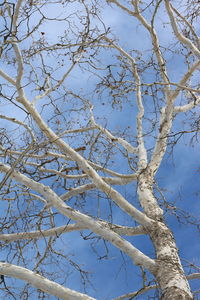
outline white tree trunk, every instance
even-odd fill
[[[158,222],[150,233],[150,236],[156,250],[158,268],[155,276],[162,292],[161,299],[165,300],[186,299],[193,299],[188,282],[185,276],[179,257],[177,248],[172,233],[163,222]]]
[[[139,180],[138,187],[138,193],[141,205],[142,205],[147,216],[155,220],[155,223],[149,228],[147,230],[155,248],[156,255],[157,269],[154,275],[162,292],[161,299],[165,300],[186,299],[193,299],[188,282],[186,278],[180,261],[177,247],[172,233],[163,220],[163,215],[162,211],[158,205],[156,200],[153,194],[153,187],[152,189],[153,181],[153,177],[146,169],[141,175]]]

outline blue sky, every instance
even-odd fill
[[[142,287],[140,269],[134,266],[130,260],[117,249],[96,239],[86,241],[81,238],[78,233],[63,234],[62,239],[56,241],[55,248],[60,249],[73,260],[78,263],[90,273],[90,279],[93,285],[87,284],[87,290],[88,294],[100,300],[111,299],[125,293],[134,291]],[[198,202],[199,196],[194,194],[199,191],[199,174],[197,170],[199,166],[199,145],[190,146],[190,135],[186,135],[180,139],[173,152],[172,156],[166,154],[156,177],[158,183],[168,201],[183,210],[187,210],[198,219],[200,211],[200,207]],[[76,68],[65,82],[65,86],[76,92],[78,88],[84,92],[95,105],[94,112],[99,118],[99,122],[105,123],[105,119],[108,118],[107,125],[109,129],[115,132],[119,130],[123,131],[126,126],[130,124],[131,129],[135,130],[135,118],[137,110],[133,94],[129,94],[133,105],[123,102],[122,111],[118,108],[113,110],[111,103],[103,104],[94,90],[99,79]],[[150,40],[145,30],[132,18],[113,5],[103,10],[102,17],[107,27],[110,27],[115,36],[119,36],[119,43],[127,52],[134,48],[141,52],[143,59],[149,59]],[[173,210],[164,216],[174,233],[180,252],[180,256],[199,265],[199,233],[195,225],[180,224],[174,215]],[[172,80],[178,81],[185,69],[183,62],[178,55],[174,57],[169,55],[170,59],[168,69]],[[160,23],[166,21],[164,12],[160,10],[156,24],[161,42],[163,46],[173,42],[168,25],[163,28]],[[146,254],[154,258],[154,251],[148,237],[139,236],[126,238]],[[80,282],[80,276],[78,272],[70,272],[70,262],[63,264],[63,272],[69,273],[67,280],[67,286],[80,291],[85,292]],[[48,41],[54,43],[57,39],[57,33],[63,30],[63,23],[55,24],[48,22],[42,26],[40,32],[44,31]],[[131,226],[135,223],[117,207],[112,206],[113,222]],[[126,187],[116,187],[126,198],[139,207],[135,190],[135,184],[131,184]],[[126,173],[128,168],[120,156],[115,156],[113,170]],[[91,212],[96,211],[95,193],[91,192],[86,200],[88,204],[83,208]],[[0,108],[0,112],[24,119],[24,113],[17,109],[13,112],[3,104]],[[102,215],[109,216],[109,202],[105,197],[99,199]],[[99,55],[105,65],[116,60],[104,50]],[[51,106],[43,111],[44,118],[49,119],[53,113]],[[184,114],[175,125],[175,130],[182,130],[182,122]],[[55,218],[57,225],[65,224],[65,218],[59,216]],[[52,55],[45,57],[46,63],[56,64]],[[150,73],[145,76],[145,81],[154,81],[155,75]],[[4,70],[13,75],[12,67],[4,65]],[[37,105],[39,111],[47,99],[42,99]],[[146,144],[151,148],[154,138],[146,139]],[[148,295],[154,295],[154,290],[137,299],[147,299]],[[49,17],[54,15],[54,8],[49,8],[48,13]],[[107,248],[109,250],[107,259],[98,259],[97,255],[102,256],[107,255]],[[194,290],[198,288],[198,282],[194,281],[191,285]],[[28,248],[26,255],[31,258],[31,248]],[[62,109],[67,111],[69,104],[63,104]],[[32,98],[34,94],[27,89],[28,96]],[[2,255],[4,261],[8,253],[5,250]],[[6,122],[1,119],[1,127],[5,127]],[[81,139],[77,138],[76,143],[81,145]],[[105,103],[109,96],[105,91]],[[72,114],[71,118],[77,118],[76,114]],[[60,76],[59,70],[54,76]],[[62,194],[63,190],[58,190],[58,194]],[[66,58],[65,65],[70,65]],[[83,123],[85,117],[80,116]],[[51,181],[43,181],[48,185]],[[147,105],[150,98],[146,97]],[[116,73],[120,70],[117,66]],[[35,299],[33,294],[30,299]],[[48,266],[47,271],[52,269]],[[82,234],[87,235],[88,231]],[[97,253],[94,252],[94,245]],[[95,244],[90,245],[91,241]],[[54,296],[49,298],[53,300]]]

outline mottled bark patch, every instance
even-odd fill
[[[161,300],[192,300],[193,298],[193,297],[181,289],[180,289],[176,287],[172,287],[169,289],[167,289],[167,291],[163,293],[163,294],[160,299]]]
[[[179,258],[178,249],[174,240],[173,235],[169,228],[162,222],[155,222],[149,230],[150,236],[155,248],[157,260],[157,270],[155,276],[161,289],[163,292],[161,299],[165,300],[184,299],[193,299],[190,290],[188,282],[186,278]]]

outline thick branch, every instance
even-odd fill
[[[191,101],[191,102],[185,105],[179,106],[175,106],[174,111],[175,113],[186,112],[190,110],[196,106],[200,104],[200,97],[197,97],[195,101]]]
[[[144,108],[142,100],[141,91],[141,83],[139,75],[137,69],[137,65],[134,63],[132,66],[133,72],[136,82],[136,94],[138,110],[137,119],[137,134],[138,148],[139,164],[138,162],[139,169],[145,169],[147,165],[147,152],[144,144],[143,131],[143,126],[142,122],[144,115]]]
[[[200,52],[196,46],[187,38],[178,30],[178,27],[175,19],[173,13],[170,2],[167,0],[165,0],[165,5],[169,16],[174,33],[179,41],[185,45],[199,58],[200,58]]]
[[[0,262],[0,274],[7,276],[12,277],[19,279],[20,279],[29,283],[33,286],[45,292],[61,299],[69,300],[94,300],[94,298],[88,296],[67,288],[66,288],[59,284],[49,280],[46,278],[25,268],[17,266],[12,264],[4,263]]]
[[[198,68],[200,65],[200,60],[197,60],[189,69],[184,75],[180,81],[179,81],[178,85],[181,86],[186,84],[186,83],[191,77]],[[181,88],[178,87],[172,94],[172,96],[175,100],[181,91]]]

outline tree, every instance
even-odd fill
[[[143,2],[138,0],[78,1],[4,1],[0,4],[1,14],[1,136],[1,234],[0,234],[2,257],[0,265],[1,283],[1,295],[17,299],[55,298],[64,299],[96,299],[95,291],[93,298],[87,294],[87,284],[91,278],[80,259],[85,253],[78,247],[74,250],[79,257],[72,258],[67,248],[71,231],[73,239],[86,244],[88,255],[95,256],[101,261],[110,257],[113,252],[117,257],[113,264],[113,268],[122,266],[120,260],[127,261],[133,273],[141,270],[141,282],[137,292],[135,288],[114,299],[128,299],[148,297],[143,294],[153,290],[155,299],[193,299],[196,294],[191,291],[189,280],[200,278],[199,269],[189,262],[191,274],[187,273],[186,261],[181,260],[168,216],[173,215],[180,222],[183,218],[198,229],[199,223],[192,215],[192,206],[183,206],[181,213],[175,203],[166,198],[158,173],[159,169],[165,171],[163,165],[179,144],[183,151],[183,137],[194,146],[198,141],[199,122],[198,107],[200,103],[198,69],[200,65],[200,54],[198,33],[198,1],[178,1],[160,0]],[[79,272],[85,290],[73,285],[72,270]],[[142,243],[148,243],[148,248],[143,250],[137,245],[135,235],[140,235]],[[111,297],[119,296],[117,287]]]

